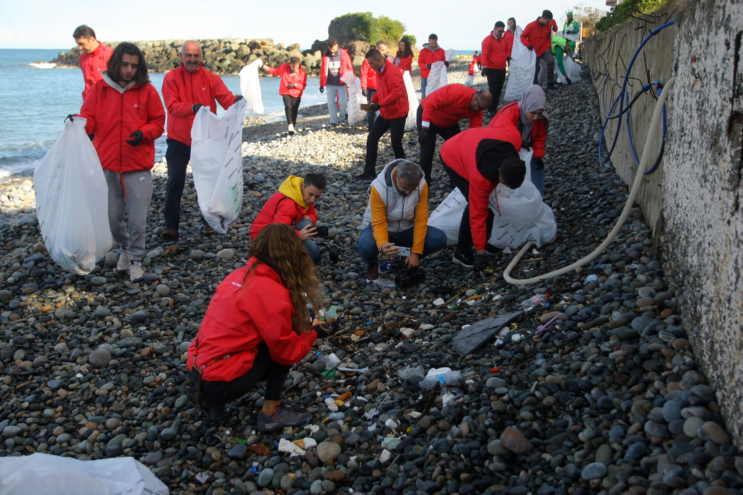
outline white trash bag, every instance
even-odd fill
[[[529,51],[522,43],[520,39],[522,32],[521,28],[517,26],[514,39],[509,70],[508,80],[506,84],[505,101],[516,101],[521,99],[525,90],[533,84],[534,77],[536,69],[536,55],[534,51]]]
[[[340,79],[346,84],[348,91],[348,101],[347,106],[348,122],[350,126],[352,126],[364,121],[368,112],[361,109],[361,105],[367,103],[367,98],[363,95],[359,80],[357,79],[352,71],[346,71]]]
[[[464,83],[465,86],[468,87],[473,87],[474,83],[475,76],[473,75],[468,75]]]
[[[84,494],[107,495],[169,495],[169,489],[145,466],[131,457],[123,457],[91,461],[83,461],[72,458],[38,453],[29,456],[9,457],[0,458],[0,492],[4,495],[80,495]]]
[[[76,116],[73,121],[68,120],[63,131],[34,172],[34,189],[37,207],[37,216],[45,245],[52,259],[65,269],[79,275],[90,274],[96,263],[114,246],[108,218],[108,186],[96,151],[85,131],[86,119]]]
[[[195,117],[192,128],[191,166],[200,209],[207,223],[219,233],[226,233],[237,220],[242,206],[243,194],[242,133],[246,102],[242,100],[229,107],[223,116],[219,118],[209,111],[208,107],[202,107]]]
[[[448,78],[446,65],[443,61],[433,62],[427,79],[426,92],[426,96],[430,95],[434,91],[448,84]],[[454,54],[454,50],[445,50],[445,60],[449,61]]]
[[[407,94],[409,105],[409,110],[405,125],[405,131],[411,131],[417,129],[417,114],[419,103],[417,95],[415,91],[409,71],[404,71],[403,78]]]
[[[257,114],[264,114],[264,106],[262,100],[262,96],[259,75],[259,71],[263,64],[260,58],[242,68],[239,74],[240,78],[240,90],[247,104],[251,111]]]
[[[571,80],[571,82],[576,82],[581,80],[580,74],[581,72],[581,68],[569,55],[564,55],[563,62],[567,75]],[[555,73],[556,81],[560,84],[568,84],[565,78],[559,70],[557,63],[555,63]]]
[[[439,206],[429,215],[428,225],[442,230],[447,235],[447,245],[455,245],[458,241],[459,228],[463,211],[467,205],[467,201],[459,189],[455,188]]]

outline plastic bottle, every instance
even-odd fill
[[[549,299],[549,295],[542,294],[538,294],[522,302],[521,304],[524,311],[528,311],[532,309],[537,306],[543,305],[547,303]]]
[[[381,263],[379,266],[379,272],[385,272],[391,269],[393,265],[393,263],[391,262],[384,262],[386,263]]]

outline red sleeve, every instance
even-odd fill
[[[558,27],[556,22],[553,18],[550,23],[552,27],[552,31],[557,32],[558,32]]]
[[[433,114],[441,107],[440,103],[441,95],[445,93],[444,91],[437,91],[432,93],[422,100],[421,104],[423,108],[422,117],[422,122],[432,122]]]
[[[164,131],[165,121],[165,112],[159,95],[151,83],[146,86],[147,90],[147,123],[141,128],[144,138],[154,141],[162,135]]]
[[[474,245],[477,250],[485,249],[488,237],[487,232],[487,221],[489,202],[489,197],[492,190],[489,186],[492,186],[490,182],[479,175],[477,179],[470,181],[469,199],[470,211],[470,223]],[[478,176],[480,172],[475,172]]]
[[[212,90],[216,99],[225,110],[229,108],[234,102],[236,97],[226,86],[221,77],[215,74],[211,74],[212,79],[211,80]]]
[[[272,359],[278,363],[287,366],[295,364],[307,355],[315,341],[317,336],[315,332],[311,331],[298,335],[293,331],[292,322],[292,309],[290,301],[281,301],[277,304],[276,291],[269,290],[265,291],[255,291],[250,299],[251,309],[250,314],[254,324],[267,346]]]
[[[533,156],[543,158],[545,153],[545,146],[547,134],[546,129],[546,124],[544,119],[539,119],[535,124],[532,130],[532,134]]]
[[[404,93],[404,85],[401,72],[396,71],[392,70],[394,66],[387,64],[385,70],[391,70],[386,76],[389,82],[388,91],[385,95],[384,100],[378,100],[379,106],[389,106],[400,98]],[[376,92],[373,99],[380,93]]]
[[[288,225],[292,225],[296,219],[297,213],[296,203],[290,198],[286,197],[279,200],[271,223],[280,223]],[[296,231],[297,235],[301,237],[300,232]]]
[[[295,83],[295,89],[301,92],[302,91],[306,88],[307,79],[307,75],[305,71],[300,67],[300,72],[301,70],[299,81]]]
[[[97,102],[98,91],[95,85],[93,85],[82,105],[79,115],[87,120],[86,125],[86,134],[95,134],[96,130],[95,121],[95,113]]]
[[[178,94],[179,94],[178,87],[175,76],[176,72],[170,72],[164,79],[162,89],[162,94],[168,113],[173,116],[184,118],[194,115],[192,110],[193,102],[187,101],[180,101]]]
[[[469,127],[471,128],[475,128],[482,127],[483,116],[483,112],[481,110],[480,112],[476,112],[474,116],[470,118],[470,122]]]
[[[265,65],[264,68],[265,66],[266,71],[273,75],[274,76],[279,76],[281,75],[278,69]]]
[[[526,47],[532,46],[529,39],[530,34],[531,36],[532,24],[529,24],[522,32],[520,39],[523,45]]]
[[[412,71],[412,68],[413,56],[411,55],[400,60],[400,64],[399,67],[401,71],[402,72],[406,71],[404,70]]]
[[[348,52],[344,48],[342,56],[342,61],[345,62],[345,69],[342,68],[341,77],[346,71],[350,71],[353,72],[353,63]]]
[[[320,86],[322,87],[326,86],[327,78],[327,69],[328,59],[329,58],[324,55],[323,55],[321,60],[320,81]]]
[[[366,90],[367,89],[367,85],[368,71],[370,70],[370,66],[367,59],[364,59],[364,60],[361,67],[360,76],[360,81],[362,89]]]
[[[487,63],[489,59],[490,46],[489,42],[489,38],[486,37],[483,41],[481,47],[482,47],[482,51],[481,62],[483,66],[483,67],[487,67]]]
[[[418,60],[418,64],[419,68],[424,69],[425,69],[427,64],[429,63],[427,59],[427,52],[424,51],[426,50],[422,50],[419,54]]]

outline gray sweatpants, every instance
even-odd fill
[[[133,260],[141,260],[145,253],[145,248],[147,216],[152,197],[153,187],[151,170],[123,173],[124,188],[122,188],[121,177],[116,171],[103,170],[108,186],[108,210],[109,224],[114,241],[120,244],[121,248],[129,250]],[[125,214],[129,229],[125,223]]]
[[[555,59],[553,55],[550,50],[546,50],[541,56],[540,64],[540,68],[538,76],[538,83],[541,87],[543,85],[545,77],[550,84],[555,82]]]

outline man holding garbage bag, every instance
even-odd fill
[[[113,238],[123,249],[116,266],[121,273],[128,270],[131,282],[144,281],[145,275],[141,260],[145,252],[145,236],[147,215],[152,197],[152,176],[155,154],[154,141],[164,133],[165,113],[159,95],[149,80],[147,64],[139,48],[132,43],[121,43],[114,51],[108,62],[108,70],[102,73],[102,80],[94,84],[83,103],[80,116],[87,120],[86,133],[95,135],[93,142],[103,168],[108,187],[108,218]],[[125,222],[125,212],[128,222],[128,232]]]
[[[505,79],[506,62],[508,50],[508,46],[504,37],[505,25],[501,20],[495,23],[493,31],[483,40],[481,61],[483,69],[482,70],[487,79],[490,92],[492,96],[492,102],[488,110],[491,115],[495,115]]]
[[[299,57],[291,57],[290,61],[276,68],[265,65],[262,66],[265,71],[275,76],[279,76],[281,80],[279,92],[283,99],[288,127],[288,134],[292,136],[295,132],[296,121],[301,98],[307,82],[307,74],[301,66]]]
[[[447,68],[449,67],[449,63],[446,59],[445,51],[438,44],[438,38],[436,34],[431,34],[429,37],[429,42],[423,45],[423,49],[420,51],[418,59],[418,64],[420,68],[421,86],[421,96],[423,100],[426,96],[427,79],[433,63],[440,61],[444,62]]]
[[[199,43],[193,40],[184,42],[181,48],[181,66],[169,72],[163,79],[162,93],[168,113],[167,126],[167,138],[168,147],[166,153],[168,173],[165,202],[163,211],[167,228],[160,236],[164,241],[174,242],[179,240],[179,233],[181,202],[191,151],[191,130],[195,115],[201,107],[207,106],[212,113],[216,114],[217,102],[225,109],[242,99],[241,95],[236,96],[228,90],[222,79],[202,66],[202,50]],[[202,218],[205,235],[213,235],[216,231]]]
[[[553,18],[552,12],[548,10],[544,10],[541,16],[534,21],[528,24],[521,34],[521,41],[528,50],[534,51],[537,56],[534,80],[534,84],[542,85],[546,76],[548,83],[548,89],[556,89],[554,78],[554,66],[555,62],[551,50],[551,41],[552,32],[557,30],[557,26]],[[545,61],[546,69],[540,68],[541,61]]]
[[[469,128],[482,127],[483,111],[489,107],[493,99],[491,93],[484,90],[480,91],[458,84],[450,84],[441,88],[422,101],[418,108],[417,120],[420,148],[420,156],[419,163],[425,174],[426,182],[430,184],[437,135],[447,140],[461,132],[459,121],[463,119],[469,119]]]

